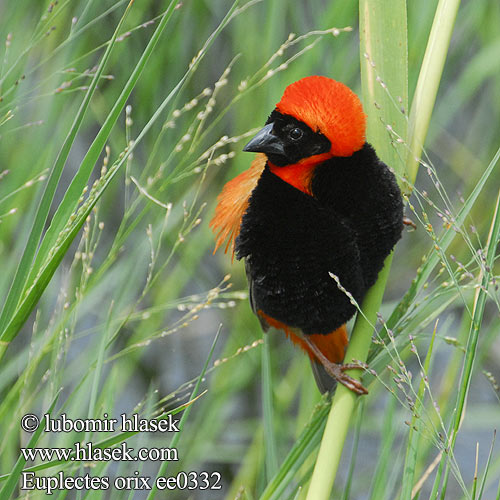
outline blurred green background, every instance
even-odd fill
[[[38,305],[2,359],[0,383],[0,474],[8,474],[29,436],[19,430],[19,418],[26,413],[42,413],[62,386],[58,409],[75,418],[137,411],[149,416],[156,407],[173,408],[188,398],[191,383],[200,373],[220,324],[221,332],[203,387],[209,391],[196,403],[178,442],[180,462],[168,464],[168,472],[195,470],[219,471],[222,475],[223,492],[172,493],[169,498],[233,498],[244,483],[246,498],[258,498],[268,480],[264,467],[261,390],[261,330],[248,305],[243,265],[221,251],[213,256],[214,238],[208,226],[222,184],[248,167],[253,156],[240,152],[251,132],[262,125],[289,83],[309,74],[323,74],[344,82],[360,95],[358,13],[357,2],[264,0],[244,2],[207,50],[202,61],[166,107],[104,193],[43,294]],[[0,297],[6,296],[21,258],[43,188],[104,49],[126,7],[127,2],[64,1],[52,2],[0,2]],[[415,211],[406,213],[418,222],[424,209],[436,231],[460,209],[500,145],[500,3],[486,0],[468,1],[461,5],[426,144],[426,157],[416,182]],[[102,164],[110,166],[136,137],[188,69],[191,62],[232,6],[224,0],[182,2],[176,9],[111,134],[89,184],[100,177]],[[372,385],[365,405],[350,498],[397,498],[409,411],[380,386]],[[51,216],[144,49],[168,3],[151,0],[134,2],[92,99],[58,185]],[[455,456],[466,485],[473,479],[476,441],[480,442],[479,463],[483,468],[500,414],[498,391],[491,377],[499,381],[498,292],[493,288],[484,318],[471,394]],[[471,303],[472,285],[446,302],[432,302],[450,277],[437,272],[401,327],[405,334],[412,333],[423,358],[438,315],[440,319],[432,369],[433,403],[450,402],[459,371],[449,368],[460,353],[461,337],[464,305]],[[284,458],[319,398],[306,360],[279,332],[270,334],[274,417],[278,462]],[[477,274],[474,252],[485,244],[500,180],[496,167],[462,226],[468,238],[457,237],[446,254],[456,272]],[[382,315],[388,317],[409,286],[422,259],[435,244],[421,223],[398,243]],[[408,2],[409,93],[411,101],[437,1]],[[430,427],[423,433],[424,449],[420,456],[420,474],[438,453],[432,444],[439,431]],[[131,445],[168,446],[170,437],[139,435]],[[117,469],[101,463],[93,469],[96,474],[130,474],[133,469],[123,462]],[[43,435],[44,446],[71,446],[75,436]],[[347,452],[333,498],[340,498],[348,479],[349,457]],[[140,464],[142,473],[155,476],[158,463]],[[456,481],[448,488],[449,499],[464,495]],[[491,480],[499,476],[500,456],[494,453]],[[412,357],[407,364],[417,377],[420,367]],[[333,36],[331,28],[353,27]],[[496,483],[487,481],[488,491],[496,491]],[[111,498],[124,498],[120,492],[108,492]],[[387,373],[380,375],[390,385]]]

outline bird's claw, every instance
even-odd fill
[[[403,217],[403,224],[407,226],[409,226],[413,228],[413,230],[416,230],[417,228],[416,224],[409,218],[407,217]]]
[[[315,344],[306,336],[303,337],[305,341],[315,355],[318,360],[323,366],[327,373],[334,379],[358,395],[368,394],[367,389],[362,385],[360,381],[353,378],[345,373],[346,370],[355,369],[367,369],[367,365],[357,360],[351,363],[341,364],[335,363],[328,360]]]
[[[342,364],[330,363],[324,367],[329,375],[343,385],[352,391],[359,395],[368,394],[368,390],[363,386],[361,382],[346,374],[346,370],[355,369],[362,369],[365,367],[361,364],[355,363]]]

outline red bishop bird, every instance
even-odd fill
[[[359,366],[351,364],[342,365],[348,341],[346,323],[357,311],[346,291],[359,303],[376,280],[385,259],[401,236],[403,227],[403,202],[394,175],[365,140],[366,118],[359,98],[344,84],[323,76],[309,76],[289,85],[261,131],[245,146],[244,151],[259,153],[249,169],[226,184],[218,198],[218,205],[210,225],[216,233],[216,250],[227,240],[225,248],[244,261],[248,279],[250,304],[265,332],[271,327],[282,331],[309,355],[319,389],[323,392],[334,389],[337,380],[360,395],[368,391],[344,371]]]

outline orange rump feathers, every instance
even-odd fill
[[[346,347],[348,343],[347,328],[345,324],[328,334],[308,334],[309,339],[322,353],[331,363],[341,363],[344,359]],[[271,327],[283,331],[290,340],[308,354],[311,360],[317,360],[316,356],[304,340],[303,335],[300,331],[281,322],[273,318],[259,310],[257,314],[262,319]]]

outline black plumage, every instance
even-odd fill
[[[353,316],[357,310],[345,292],[341,291],[329,273],[336,275],[344,288],[360,303],[369,287],[374,283],[385,259],[401,236],[403,225],[403,205],[400,192],[393,174],[377,157],[372,147],[367,143],[350,157],[333,157],[316,166],[311,181],[311,196],[292,186],[273,173],[267,165],[249,200],[249,205],[243,217],[239,235],[236,241],[236,257],[245,259],[253,309],[264,313],[292,327],[300,328],[305,334],[327,334],[338,328]],[[306,158],[315,147],[311,142],[320,141],[318,148],[324,149],[325,136],[311,131],[312,135],[306,135],[305,140],[308,144],[301,149],[294,146],[293,151],[303,151]],[[287,127],[280,125],[280,130],[291,131],[298,121],[294,119],[293,126]],[[278,162],[284,165],[291,164],[292,160],[284,157]],[[277,158],[275,154],[271,161],[275,166]],[[294,139],[280,137],[286,142]]]
[[[250,304],[265,331],[272,327],[282,331],[309,355],[318,387],[323,392],[332,391],[337,381],[357,394],[368,393],[359,381],[345,372],[361,368],[350,360],[343,364],[348,343],[347,321],[356,313],[356,303],[360,304],[369,288],[374,284],[387,256],[401,236],[403,225],[403,206],[401,194],[394,175],[366,141],[366,117],[359,98],[344,84],[323,76],[313,75],[288,85],[265,125],[245,146],[244,151],[259,153],[248,170],[240,174],[224,186],[211,225],[217,233],[216,249],[227,239],[226,249],[232,248],[238,259],[244,259],[249,285]]]

